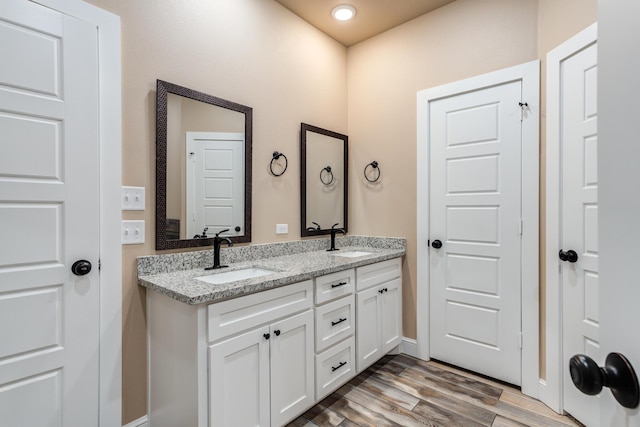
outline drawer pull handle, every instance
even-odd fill
[[[331,287],[331,288],[335,288],[347,285],[349,283],[345,282],[340,282],[336,284],[332,284]]]
[[[337,366],[333,367],[332,368],[332,372],[334,372],[342,367],[348,363],[345,361],[342,362],[340,362]]]
[[[333,321],[331,322],[331,326],[334,326],[339,324],[347,320],[347,318],[341,318],[337,321]]]

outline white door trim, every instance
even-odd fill
[[[560,97],[561,65],[563,61],[593,44],[597,41],[597,22],[552,50],[547,55],[547,102],[546,148],[546,296],[546,385],[540,389],[540,400],[558,413],[563,411],[562,373],[562,291],[560,285],[560,268],[558,256],[561,232],[560,223],[561,215],[560,192],[561,154]]]
[[[417,92],[417,275],[417,348],[418,358],[429,360],[429,248],[427,244],[429,237],[429,103],[440,98],[518,80],[522,82],[522,100],[528,103],[528,110],[522,126],[522,214],[523,218],[521,263],[522,287],[522,326],[523,336],[522,359],[522,393],[537,398],[539,394],[539,285],[538,281],[539,179],[539,91],[540,65],[538,60],[528,63]]]
[[[122,250],[120,238],[121,206],[121,100],[121,48],[120,17],[80,0],[31,0],[37,3],[70,16],[95,24],[98,32],[99,112],[100,178],[100,258],[101,262],[100,279],[100,376],[99,426],[121,426],[122,402]]]

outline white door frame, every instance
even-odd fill
[[[97,27],[98,41],[99,102],[100,206],[100,322],[99,426],[121,426],[122,402],[122,250],[120,238],[121,206],[121,49],[120,17],[80,0],[30,0],[67,15],[92,23]]]
[[[429,247],[427,243],[429,238],[429,181],[430,177],[429,162],[429,103],[440,98],[514,81],[522,81],[522,98],[528,105],[522,125],[522,164],[521,201],[523,222],[522,233],[521,276],[522,291],[521,296],[523,341],[522,350],[522,393],[537,398],[539,394],[539,285],[538,281],[539,179],[539,94],[540,64],[538,60],[471,78],[417,92],[417,356],[425,360],[429,360]]]
[[[563,412],[562,367],[562,294],[558,253],[560,248],[561,223],[561,152],[560,99],[561,65],[563,61],[593,44],[597,41],[597,22],[547,53],[547,102],[546,147],[546,295],[546,379],[540,386],[540,400],[558,413]]]

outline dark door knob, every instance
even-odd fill
[[[570,360],[569,366],[571,379],[575,386],[582,392],[588,395],[595,395],[599,394],[603,387],[609,387],[613,395],[622,406],[633,409],[637,407],[640,402],[640,388],[637,377],[633,368],[624,355],[617,353],[610,353],[606,359],[604,367],[599,367],[594,360],[583,354],[573,356]]]
[[[571,250],[565,251],[561,249],[559,253],[559,259],[563,261],[567,261],[571,263],[575,263],[578,259],[578,255],[575,251]]]
[[[433,248],[438,249],[442,247],[442,242],[439,240],[434,240],[431,245]]]
[[[89,261],[85,260],[79,260],[75,262],[74,262],[71,268],[72,273],[78,276],[82,276],[87,274],[91,271],[92,267],[92,265]]]

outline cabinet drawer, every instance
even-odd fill
[[[351,269],[317,277],[315,280],[315,301],[317,305],[353,293],[355,284],[355,269]]]
[[[312,280],[302,282],[217,303],[212,304],[207,307],[207,335],[209,343],[237,333],[304,310],[312,307],[313,303],[312,296]]]
[[[352,378],[355,374],[355,347],[354,338],[352,337],[316,356],[316,401],[318,401],[344,384]]]
[[[334,344],[353,334],[355,326],[355,298],[353,294],[343,298],[318,307],[315,310],[316,338],[315,344],[316,352],[320,352]]]
[[[396,278],[401,277],[402,269],[401,262],[401,258],[397,258],[385,261],[360,267],[358,267],[356,271],[357,283],[357,290],[360,291]]]

